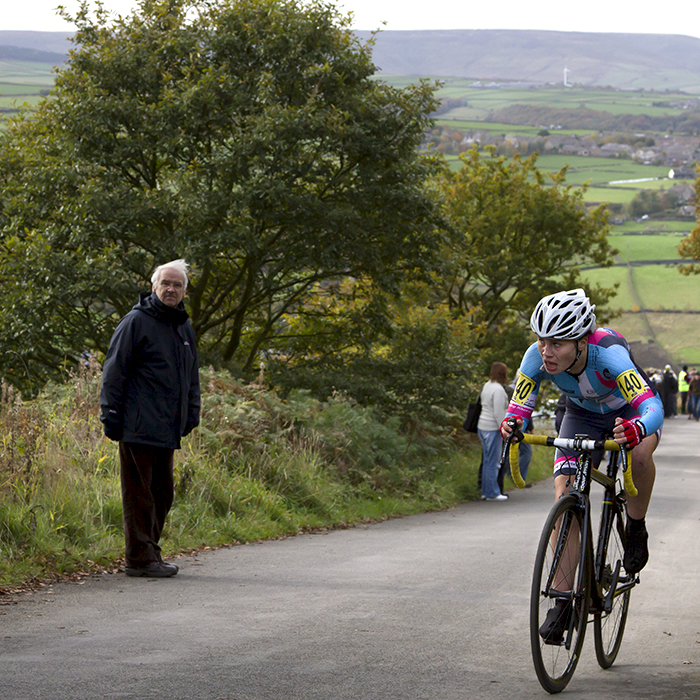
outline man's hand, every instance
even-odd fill
[[[108,424],[106,423],[104,426],[104,433],[106,437],[113,441],[119,442],[122,438],[123,434],[123,430],[120,425]]]
[[[630,421],[617,417],[615,427],[613,433],[613,438],[618,444],[625,445],[630,449],[638,445],[646,436],[646,430],[642,422],[636,419]]]
[[[513,429],[509,421],[511,421],[514,417],[510,417],[506,418],[501,422],[500,429],[501,435],[504,440],[508,440],[511,436],[513,432]],[[516,423],[518,432],[522,430],[523,420],[519,418],[515,418]]]

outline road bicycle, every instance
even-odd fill
[[[621,645],[628,613],[632,588],[639,583],[639,576],[626,574],[623,563],[625,545],[626,493],[634,497],[637,493],[632,478],[627,449],[611,440],[594,440],[584,434],[571,439],[519,433],[515,428],[512,439],[504,444],[503,459],[510,452],[511,473],[516,486],[525,487],[518,465],[518,441],[558,448],[577,461],[577,469],[568,493],[555,503],[546,521],[538,546],[533,575],[530,605],[530,638],[533,662],[540,684],[551,694],[561,692],[571,680],[579,660],[588,622],[593,623],[597,661],[602,668],[608,668],[614,663]],[[603,487],[603,496],[597,531],[594,532],[590,490],[593,480]],[[593,453],[607,451],[607,463],[605,473],[593,467]],[[544,624],[559,624],[558,635],[541,630]],[[561,613],[561,624],[553,619]]]

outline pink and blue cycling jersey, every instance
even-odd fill
[[[588,354],[586,366],[580,375],[572,375],[567,372],[551,375],[546,372],[536,342],[527,350],[521,363],[513,395],[505,417],[515,416],[523,419],[526,424],[534,409],[542,380],[550,380],[576,405],[587,411],[602,415],[617,413],[630,406],[638,413],[639,419],[645,426],[647,436],[662,428],[664,415],[662,402],[643,371],[634,363],[627,340],[615,331],[607,328],[599,328],[588,337]]]

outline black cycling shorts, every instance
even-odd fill
[[[565,412],[559,432],[559,437],[566,438],[572,438],[578,435],[587,435],[596,440],[607,439],[611,438],[615,422],[618,417],[629,420],[639,418],[638,412],[629,404],[617,411],[604,414],[593,413],[582,408],[567,398]],[[555,455],[554,470],[554,476],[575,474],[577,469],[577,458],[570,452],[557,448]],[[597,451],[592,454],[593,466],[597,468],[603,456],[603,451]],[[657,437],[660,441],[661,429],[658,430]]]

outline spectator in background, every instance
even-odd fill
[[[688,419],[694,418],[697,421],[700,417],[700,374],[694,367],[689,374],[688,410]]]
[[[681,415],[685,415],[687,408],[687,402],[689,386],[688,377],[688,366],[684,365],[678,376],[678,389],[681,400]]]
[[[555,430],[558,436],[560,429],[566,410],[566,395],[562,393],[559,399],[555,409]]]
[[[663,403],[665,418],[675,417],[677,414],[677,403],[678,381],[677,377],[673,371],[671,365],[667,364],[664,368],[661,387],[661,395]]]
[[[489,501],[506,501],[508,496],[502,493],[498,483],[501,455],[503,444],[500,432],[500,424],[505,416],[509,400],[505,387],[507,380],[507,369],[505,364],[500,362],[494,362],[491,368],[489,380],[484,386],[481,393],[481,413],[478,423],[478,434],[483,450],[482,487],[482,499]]]
[[[650,381],[654,386],[661,397],[662,382],[663,378],[663,374],[661,370],[649,369],[647,371]]]

